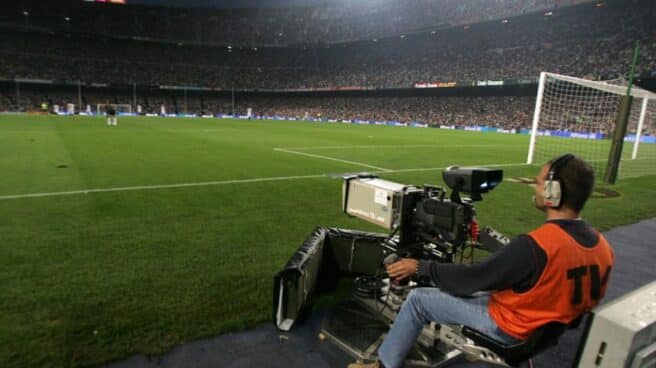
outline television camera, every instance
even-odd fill
[[[343,210],[346,214],[354,216],[383,227],[391,233],[386,244],[382,245],[387,251],[405,257],[434,259],[444,262],[453,262],[453,256],[458,251],[462,251],[472,237],[476,240],[478,236],[478,226],[475,220],[474,202],[482,200],[482,194],[494,189],[501,181],[503,176],[502,170],[483,168],[463,168],[452,166],[443,171],[443,180],[452,191],[450,197],[446,198],[446,189],[436,186],[426,185],[422,187],[408,186],[380,179],[372,175],[362,174],[344,177],[343,192]],[[484,237],[490,247],[498,247],[498,244],[490,243],[491,237]],[[470,197],[462,197],[460,193],[468,193]]]
[[[482,194],[489,192],[502,182],[503,170],[484,168],[451,166],[442,172],[443,181],[451,191],[449,196],[445,188],[433,185],[407,186],[366,174],[345,176],[343,186],[343,212],[383,227],[389,232],[389,236],[380,243],[384,257],[380,270],[374,275],[368,274],[357,276],[354,280],[354,297],[359,303],[388,321],[393,321],[411,289],[416,286],[423,286],[424,280],[415,279],[396,282],[388,278],[383,268],[401,257],[434,260],[439,262],[454,263],[456,253],[463,255],[466,247],[479,244],[488,249],[497,249],[507,243],[508,239],[487,226],[483,231],[483,246],[479,241],[479,231],[475,216],[474,202],[482,200]],[[458,334],[451,327],[432,324],[424,328],[414,355],[408,363],[420,366],[437,366],[456,358],[465,351],[466,337],[460,336],[460,341],[453,341]],[[353,349],[357,342],[347,342],[352,333],[327,326],[322,333],[340,346],[351,346],[351,354],[358,358],[367,359],[362,350]],[[500,364],[503,360],[490,351],[484,355],[489,360]],[[354,306],[348,305],[344,314],[353,312]],[[481,354],[480,350],[474,350],[475,355]],[[370,345],[364,352],[372,350]]]
[[[378,336],[372,341],[354,331],[364,331],[360,326],[365,315],[378,322],[378,331],[384,334],[412,287],[422,284],[420,279],[402,283],[391,282],[385,274],[384,266],[403,256],[452,263],[459,252],[462,256],[466,245],[481,244],[488,249],[496,249],[506,244],[507,239],[489,227],[480,232],[475,218],[474,202],[482,200],[482,195],[494,189],[502,181],[503,173],[500,169],[452,166],[442,171],[443,182],[452,190],[450,194],[442,187],[432,185],[414,186],[388,181],[366,173],[343,176],[342,209],[345,213],[383,227],[388,234],[369,233],[362,231],[319,227],[310,235],[281,272],[276,275],[274,286],[274,318],[280,330],[289,330],[295,321],[309,305],[312,295],[336,289],[338,279],[345,276],[353,281],[353,298],[337,308],[321,333],[350,352],[355,358],[371,359]],[[441,341],[448,332],[433,325],[420,336],[419,359],[415,362],[420,366],[436,366],[462,355],[462,348],[455,348]],[[360,316],[358,321],[345,322],[355,315]],[[370,323],[367,328],[376,334]]]

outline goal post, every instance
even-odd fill
[[[535,108],[530,133],[530,138],[527,159],[528,164],[541,164],[552,158],[568,152],[578,155],[591,163],[597,176],[601,178],[605,173],[611,148],[611,144],[622,97],[626,95],[626,87],[617,82],[600,82],[551,73],[543,72],[540,76]],[[656,132],[654,128],[656,116],[656,94],[634,86],[631,90],[633,101],[629,114],[628,125],[624,136],[618,178],[656,174]]]
[[[638,149],[642,135],[642,132],[644,128],[644,124],[646,116],[649,103],[649,99],[643,99],[639,117],[638,124],[636,130],[635,138],[634,139],[635,141],[632,152],[631,159],[636,159],[637,157]],[[653,113],[652,116],[653,118]]]
[[[115,108],[117,114],[132,114],[132,105],[128,104],[97,104],[96,115],[105,115],[107,112],[110,106]]]
[[[619,178],[645,175],[656,174],[656,97],[652,94],[652,98],[634,99],[627,128],[627,132],[624,143],[624,149],[622,153],[620,164]]]

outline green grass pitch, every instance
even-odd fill
[[[378,172],[382,178],[409,184],[441,184],[441,168],[451,165],[504,165],[505,177],[534,176],[539,167],[524,165],[529,136],[375,126],[297,122],[199,119],[119,118],[119,127],[107,127],[103,118],[0,115],[0,353],[0,366],[66,367],[96,365],[128,356],[133,353],[159,354],[183,342],[270,322],[273,277],[317,224],[371,230],[378,229],[340,213],[341,183],[333,174],[361,171]],[[623,180],[611,188],[622,195],[611,199],[592,199],[583,216],[602,230],[656,215],[656,175]],[[512,236],[542,223],[543,215],[531,207],[531,187],[506,181],[477,205],[478,220]]]

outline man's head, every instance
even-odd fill
[[[568,209],[577,214],[582,210],[593,189],[594,183],[594,172],[591,166],[583,160],[571,154],[567,154],[553,159],[546,163],[542,168],[536,178],[535,197],[535,206],[539,209],[545,211],[550,208],[557,209]],[[557,193],[558,185],[560,186],[560,203],[556,206],[554,202],[554,197]],[[548,198],[550,194],[552,198]]]

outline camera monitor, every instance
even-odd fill
[[[447,186],[454,190],[470,194],[472,200],[477,201],[482,199],[480,194],[488,192],[500,184],[503,178],[503,171],[499,169],[464,167],[452,166],[443,171],[443,179]]]

